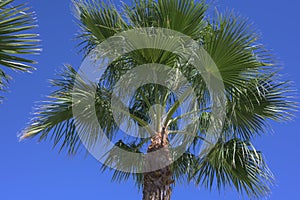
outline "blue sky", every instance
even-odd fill
[[[100,174],[100,164],[90,156],[85,157],[83,153],[76,157],[69,157],[64,154],[58,154],[57,150],[53,150],[50,142],[39,143],[35,140],[29,140],[19,143],[17,135],[27,122],[35,102],[40,100],[51,91],[47,80],[53,78],[56,70],[61,69],[63,63],[69,63],[76,67],[80,65],[82,57],[75,46],[80,42],[74,38],[78,30],[71,12],[71,4],[69,0],[53,0],[49,1],[27,0],[16,0],[16,3],[27,2],[36,11],[39,25],[38,31],[41,35],[43,51],[40,56],[35,57],[39,63],[33,74],[14,74],[14,79],[10,85],[10,93],[5,94],[7,99],[0,107],[0,131],[1,135],[0,156],[0,199],[15,200],[54,200],[70,199],[74,200],[85,199],[141,199],[141,194],[131,181],[119,184],[110,182],[110,173]],[[215,1],[216,5],[223,9],[227,7],[235,10],[253,21],[262,34],[262,42],[272,49],[285,67],[281,74],[295,82],[295,86],[299,88],[300,76],[300,69],[298,60],[300,56],[299,45],[300,26],[299,28],[300,14],[299,10],[300,2],[296,0],[291,0],[287,2],[266,0],[262,1],[256,0],[249,1],[229,0]],[[300,137],[299,112],[296,119],[291,122],[280,124],[272,123],[274,134],[268,134],[256,140],[257,148],[263,151],[270,167],[277,178],[270,200],[295,199],[299,194],[300,165],[299,146]],[[207,191],[203,188],[197,188],[192,185],[188,186],[178,184],[173,192],[173,200],[186,199],[240,199],[234,191],[229,189],[221,193]]]

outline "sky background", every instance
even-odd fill
[[[35,140],[29,140],[19,143],[17,136],[28,121],[35,102],[43,99],[50,91],[48,80],[55,77],[55,72],[61,69],[65,62],[77,67],[81,64],[82,55],[78,54],[79,49],[75,46],[80,42],[74,38],[78,30],[71,9],[71,2],[67,0],[16,0],[15,3],[27,2],[37,14],[39,27],[36,31],[40,34],[43,50],[40,56],[35,57],[39,63],[36,67],[38,69],[32,74],[25,74],[17,73],[11,74],[14,78],[9,87],[10,92],[5,94],[6,99],[0,107],[0,132],[1,136],[0,155],[0,199],[11,200],[63,200],[70,199],[74,200],[85,199],[141,199],[141,192],[137,190],[132,181],[119,184],[110,182],[111,173],[101,174],[99,163],[91,156],[85,157],[83,153],[76,157],[69,157],[63,153],[59,155],[57,149],[53,150],[50,142],[39,143]],[[262,41],[268,48],[272,49],[285,67],[281,74],[295,82],[295,87],[299,89],[300,79],[300,71],[299,60],[300,56],[299,45],[300,28],[299,24],[300,16],[300,1],[294,0],[287,1],[255,0],[242,1],[238,0],[221,0],[214,3],[221,9],[230,8],[249,18],[262,33]],[[300,162],[300,134],[299,113],[297,113],[296,119],[291,122],[278,124],[272,123],[274,134],[268,134],[256,140],[256,148],[263,151],[269,165],[276,177],[276,185],[272,191],[271,200],[294,199],[299,198]],[[235,191],[230,189],[220,193],[214,191],[210,192],[202,188],[197,188],[193,185],[182,185],[178,184],[173,191],[173,200],[190,199],[212,199],[216,200],[231,199],[240,199]]]

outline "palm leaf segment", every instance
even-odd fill
[[[215,185],[219,189],[226,186],[234,186],[240,193],[244,192],[251,197],[258,197],[268,194],[273,177],[266,164],[261,153],[254,148],[250,141],[255,136],[267,131],[269,119],[280,121],[289,119],[294,106],[291,96],[289,82],[280,82],[277,76],[277,68],[269,51],[257,43],[258,37],[245,19],[231,13],[221,14],[217,13],[215,17],[206,19],[207,4],[203,2],[197,3],[193,1],[166,0],[150,1],[152,0],[133,1],[132,6],[124,5],[120,10],[109,4],[102,3],[98,1],[75,1],[82,32],[80,36],[85,52],[89,53],[93,48],[106,39],[121,31],[142,27],[160,27],[172,29],[183,33],[198,41],[211,56],[215,62],[222,76],[225,86],[225,93],[228,99],[226,107],[227,111],[223,133],[216,145],[201,158],[197,153],[202,142],[203,144],[208,125],[214,122],[210,112],[209,94],[200,73],[187,63],[182,61],[175,55],[155,49],[134,51],[113,62],[101,79],[98,85],[92,85],[82,79],[82,88],[97,87],[95,104],[100,125],[111,139],[115,138],[122,139],[115,143],[117,147],[134,152],[145,152],[145,148],[149,143],[149,139],[138,139],[120,134],[112,116],[110,105],[112,96],[111,89],[126,71],[146,62],[165,64],[180,69],[195,89],[199,103],[199,119],[200,125],[198,133],[192,146],[187,149],[186,153],[173,163],[172,167],[176,180],[192,181],[210,188]],[[51,82],[57,89],[37,109],[35,117],[25,130],[22,139],[37,136],[44,140],[49,134],[55,145],[60,145],[60,149],[66,148],[70,154],[76,153],[81,144],[75,129],[72,114],[72,90],[76,73],[72,67],[67,66],[59,79]],[[176,102],[176,98],[164,88],[156,85],[147,85],[140,88],[133,98],[130,110],[131,115],[136,119],[136,123],[141,125],[141,121],[149,122],[149,117],[145,114],[153,104],[167,105],[170,109]],[[138,185],[142,184],[142,175],[114,171],[113,179],[121,181],[132,176]],[[180,116],[170,119],[170,130],[175,134],[182,134],[176,131],[176,121]],[[87,123],[81,126],[88,131],[93,131],[93,126]],[[80,94],[88,96],[89,94],[83,90]],[[103,170],[108,169],[103,165]]]
[[[36,27],[35,22],[34,13],[30,12],[28,7],[24,5],[12,6],[13,0],[4,0],[0,2],[0,68],[0,90],[4,90],[8,82],[11,77],[5,72],[7,68],[11,69],[15,71],[29,72],[34,68],[30,65],[35,63],[33,60],[22,57],[27,54],[35,54],[39,52],[37,35],[29,32]]]

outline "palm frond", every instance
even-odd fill
[[[243,194],[243,190],[249,197],[258,198],[268,195],[270,191],[270,187],[273,183],[274,178],[272,174],[264,161],[263,157],[260,152],[256,151],[251,143],[242,141],[238,139],[232,139],[226,142],[219,141],[207,154],[199,160],[199,164],[195,172],[196,183],[211,189],[215,183],[219,190],[228,186],[231,187],[235,187],[239,193]]]
[[[29,72],[35,68],[31,65],[37,63],[30,59],[22,57],[27,54],[36,54],[41,50],[38,46],[38,34],[30,33],[32,29],[36,28],[36,21],[33,12],[27,7],[23,4],[15,6],[11,4],[15,1],[11,0],[5,0],[0,2],[0,66],[8,68],[15,71]],[[10,77],[6,72],[6,70],[0,68],[0,91],[5,89],[10,78]]]
[[[176,182],[182,183],[195,181],[195,177],[194,175],[196,170],[199,165],[199,160],[198,156],[197,156],[192,153],[188,151],[187,151],[171,164],[171,169],[173,173],[174,180],[176,180]]]
[[[179,1],[181,0],[158,0],[158,10],[159,16],[162,22],[163,23],[159,26],[180,32],[194,39],[194,40],[198,40],[200,36],[200,32],[206,23],[204,20],[206,11],[208,7],[207,3],[204,1],[198,1],[197,3],[193,0]]]
[[[203,75],[189,61],[174,54],[160,49],[141,49],[128,53],[113,61],[106,70],[98,83],[91,83],[83,77],[76,78],[77,72],[70,66],[61,74],[61,78],[51,83],[57,90],[51,93],[47,101],[42,102],[36,113],[35,117],[25,130],[22,139],[37,136],[44,140],[50,134],[55,145],[60,144],[61,149],[67,148],[70,153],[75,153],[81,145],[72,112],[72,105],[81,104],[86,99],[93,99],[98,122],[110,140],[115,139],[120,130],[112,114],[112,91],[117,85],[122,76],[132,69],[142,64],[155,63],[166,65],[180,71],[188,81],[188,85],[193,87],[199,112],[195,120],[199,122],[198,134],[190,147],[186,147],[186,152],[171,165],[175,180],[193,182],[211,189],[215,184],[219,190],[227,186],[235,187],[242,195],[244,191],[248,196],[256,198],[267,195],[273,182],[273,176],[266,164],[261,153],[255,149],[249,141],[255,136],[265,132],[269,120],[281,121],[290,119],[295,108],[295,104],[291,98],[292,93],[289,81],[281,81],[277,78],[278,67],[271,53],[259,44],[259,38],[252,26],[247,20],[231,12],[223,14],[217,13],[215,17],[205,20],[207,5],[204,1],[197,3],[191,0],[186,1],[172,0],[134,0],[131,6],[124,4],[121,11],[109,3],[103,3],[98,0],[79,0],[73,1],[78,11],[79,23],[82,33],[79,37],[82,41],[86,54],[90,53],[97,45],[123,31],[147,27],[161,27],[178,31],[191,37],[205,49],[217,66],[224,83],[227,100],[225,124],[220,137],[216,144],[199,156],[195,153],[205,140],[205,136],[215,119],[212,115],[212,99]],[[178,98],[168,89],[157,84],[147,84],[137,88],[128,106],[129,112],[123,112],[130,118],[135,118],[134,122],[139,128],[151,121],[150,112],[154,105],[161,104],[167,114],[163,117],[158,113],[159,118],[171,122],[167,128],[175,134],[185,134],[178,129],[178,122],[184,113],[176,112],[179,107]],[[103,165],[103,170],[110,169],[106,166],[117,166],[128,169],[123,172],[118,170],[114,171],[113,179],[119,181],[127,180],[132,177],[140,187],[143,179],[142,174],[129,173],[137,171],[131,169],[141,166],[136,159],[124,166],[120,162],[123,154],[114,155],[113,148],[111,154],[106,161],[109,165]],[[91,137],[85,138],[93,143],[100,131],[91,119],[93,110],[83,107],[82,112],[84,119],[77,128]],[[129,152],[145,153],[145,146],[149,141],[132,137],[122,138],[114,146]],[[131,89],[134,84],[138,84],[137,79],[128,78],[121,87],[126,92]],[[143,41],[145,45],[148,42],[168,44],[172,41],[162,37],[154,41]],[[174,74],[166,77],[169,81],[178,84],[178,77]],[[72,102],[74,95],[83,101]],[[137,38],[131,38],[133,44],[140,42]],[[77,84],[77,91],[73,91],[73,84]],[[90,89],[95,89],[97,94],[92,93]],[[184,94],[183,88],[178,92]],[[131,127],[131,122],[126,124]]]
[[[83,49],[86,53],[86,55],[96,46],[106,39],[112,36],[116,33],[126,30],[128,26],[124,20],[122,15],[120,15],[117,9],[111,2],[106,3],[103,1],[95,0],[91,0],[85,1],[81,0],[75,1],[77,0],[73,1],[76,8],[79,22],[78,23],[81,29],[82,33],[78,36],[83,42],[79,45],[83,45]]]
[[[135,27],[156,27],[167,28],[176,31],[180,32],[197,40],[200,36],[200,32],[203,27],[205,23],[204,19],[206,10],[207,10],[208,6],[204,1],[197,2],[196,4],[194,0],[187,0],[183,1],[177,0],[160,0],[156,1],[150,0],[141,0],[143,1],[134,0],[132,6],[128,6],[124,4],[125,15],[129,18],[130,24]]]
[[[280,81],[275,72],[268,70],[261,74],[256,77],[258,78],[254,78],[244,85],[236,95],[232,95],[228,102],[226,125],[227,131],[231,132],[230,137],[232,137],[232,134],[245,140],[248,140],[257,134],[266,133],[269,126],[268,120],[281,121],[291,120],[296,109],[296,104],[293,100],[293,96],[294,92],[291,88],[291,83],[288,81]]]
[[[207,26],[203,32],[203,47],[209,54],[215,63],[222,77],[226,90],[230,90],[229,93],[233,93],[232,88],[243,87],[244,83],[248,81],[251,77],[256,75],[259,71],[261,69],[266,66],[273,65],[271,57],[262,45],[258,44],[259,37],[254,29],[248,21],[248,20],[231,12],[224,14],[216,13],[216,17],[212,18],[211,22]]]
[[[35,116],[28,125],[23,131],[21,136],[21,140],[39,135],[39,140],[43,140],[48,137],[51,132],[51,138],[54,142],[54,147],[62,141],[61,147],[61,151],[64,147],[68,148],[70,153],[74,152],[78,148],[78,144],[80,141],[76,134],[72,111],[72,96],[71,92],[73,87],[75,76],[76,71],[70,66],[67,66],[65,70],[61,75],[62,75],[61,79],[57,80],[53,80],[51,83],[52,86],[57,88],[57,90],[51,93],[46,101],[42,101],[39,106],[36,107]]]
[[[142,162],[136,156],[137,160],[135,161],[131,160],[124,165],[124,160],[126,160],[126,157],[122,157],[122,156],[126,156],[126,154],[122,155],[119,153],[115,153],[114,149],[121,149],[127,152],[137,153],[141,154],[142,152],[142,146],[150,139],[145,139],[139,142],[135,142],[128,144],[127,144],[121,140],[115,143],[115,148],[114,148],[110,151],[108,156],[104,163],[102,164],[101,169],[103,172],[109,170],[109,171],[113,171],[112,180],[113,181],[120,182],[127,181],[130,179],[134,180],[135,183],[138,188],[141,188],[143,183],[143,175],[140,173],[133,173],[138,167],[142,167],[143,163],[139,163]],[[107,167],[109,166],[115,166],[115,168]],[[116,170],[118,169],[127,169],[125,170]],[[120,168],[117,167],[119,166]]]
[[[75,120],[73,115],[72,106],[75,104],[80,104],[82,101],[74,102],[73,95],[79,95],[83,98],[95,98],[95,104],[97,112],[96,114],[100,124],[107,136],[112,137],[116,127],[111,111],[110,104],[110,98],[111,92],[97,88],[96,95],[95,97],[91,97],[91,91],[95,86],[85,80],[84,77],[79,77],[75,69],[68,64],[60,75],[62,78],[51,81],[51,85],[57,89],[51,93],[46,101],[42,101],[36,109],[35,116],[28,125],[22,132],[21,139],[30,138],[39,135],[40,140],[46,139],[49,135],[51,135],[50,139],[53,140],[54,146],[60,145],[60,150],[68,149],[69,154],[75,154],[80,147],[81,143],[78,133],[78,128],[87,129],[87,136],[86,140],[94,141],[99,130],[94,130],[97,125],[89,123],[93,120],[88,121],[92,116],[87,104],[81,115],[87,116],[86,121],[77,122],[82,126],[78,127],[75,127]],[[74,90],[74,84],[77,84],[76,90]]]
[[[204,48],[210,55],[216,64],[223,80],[226,92],[227,100],[227,118],[225,122],[224,135],[234,136],[247,140],[258,134],[265,132],[268,125],[268,119],[277,120],[286,120],[290,118],[295,107],[295,105],[291,99],[293,95],[289,81],[281,81],[277,76],[279,69],[278,65],[271,53],[258,43],[260,38],[251,24],[248,20],[231,12],[223,14],[216,12],[215,16],[211,20],[204,30],[202,39]],[[200,82],[201,77],[194,80]]]

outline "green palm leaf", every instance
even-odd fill
[[[211,113],[211,103],[209,91],[201,73],[199,72],[185,60],[174,54],[157,49],[143,49],[127,53],[113,62],[104,73],[98,84],[92,83],[79,76],[75,83],[76,71],[69,65],[51,85],[56,88],[49,96],[48,100],[40,103],[34,117],[23,133],[22,139],[37,136],[41,139],[49,137],[61,149],[67,149],[70,154],[75,154],[81,145],[72,114],[72,104],[81,104],[72,100],[72,95],[79,95],[80,99],[95,98],[95,105],[98,121],[107,136],[112,140],[116,138],[121,140],[115,142],[116,146],[130,152],[146,153],[147,146],[149,141],[121,135],[112,115],[111,101],[113,88],[125,73],[141,64],[152,63],[164,64],[181,71],[194,89],[199,107],[198,115],[199,127],[193,143],[170,167],[175,181],[195,181],[197,185],[203,185],[209,188],[216,186],[219,191],[226,186],[235,187],[240,194],[244,192],[252,198],[257,198],[267,195],[273,182],[273,176],[267,166],[261,153],[254,148],[250,141],[256,136],[269,131],[267,130],[269,120],[281,121],[290,120],[295,107],[292,97],[291,85],[289,81],[281,81],[278,77],[278,66],[274,60],[272,54],[259,43],[259,37],[247,20],[230,12],[223,14],[217,12],[213,18],[206,18],[208,6],[204,1],[197,3],[192,0],[183,1],[177,0],[134,0],[131,6],[124,4],[121,10],[112,5],[95,0],[79,1],[74,2],[78,12],[79,25],[82,31],[80,36],[86,55],[94,49],[98,44],[120,32],[143,27],[161,27],[178,31],[191,37],[205,49],[216,64],[224,82],[225,89],[224,93],[227,98],[225,124],[217,143],[200,156],[198,153],[203,143],[211,143],[204,138],[209,134],[208,127],[214,125],[214,119]],[[177,134],[187,134],[187,132],[178,130],[178,120],[189,114],[176,112],[180,104],[177,98],[164,87],[153,84],[149,84],[141,87],[137,90],[130,103],[129,113],[124,113],[131,117],[136,125],[140,127],[151,120],[148,114],[149,110],[153,105],[160,104],[169,111],[164,123],[169,125],[170,138]],[[79,129],[87,135],[85,139],[93,143],[99,134],[96,124],[91,123],[91,109],[83,108],[83,115],[87,118],[80,122]],[[141,187],[144,175],[114,170],[113,180],[121,181],[131,178]],[[108,158],[107,163],[122,164],[118,162],[121,155]],[[125,87],[129,88],[134,84],[134,80],[127,80]],[[176,75],[169,77],[170,81],[176,81]],[[91,89],[96,89],[96,95],[92,97]],[[78,91],[73,91],[73,85],[77,84]],[[122,167],[128,168],[135,167],[130,165]],[[155,41],[168,43],[167,39],[163,41]],[[103,170],[110,169],[104,165]]]
[[[29,8],[24,5],[12,6],[13,0],[5,0],[0,2],[0,66],[5,68],[0,68],[0,90],[4,90],[8,82],[11,78],[6,72],[6,68],[16,71],[29,72],[33,69],[32,64],[35,64],[35,61],[22,57],[25,55],[31,54],[35,54],[39,52],[37,34],[30,33],[32,29],[36,28],[34,13],[29,11]]]
[[[269,126],[268,120],[281,121],[290,120],[293,116],[292,111],[297,108],[292,96],[293,92],[290,88],[290,82],[286,81],[280,81],[276,76],[276,74],[268,69],[265,74],[260,75],[256,78],[252,79],[241,88],[239,94],[234,96],[230,99],[228,99],[228,116],[226,121],[228,130],[227,131],[245,140],[249,140],[255,135],[267,132],[266,128],[270,127]]]
[[[225,142],[220,141],[209,151],[207,155],[199,160],[199,164],[194,172],[197,184],[201,184],[208,188],[212,188],[215,181],[218,188],[219,189],[223,187],[234,187],[242,194],[243,190],[250,197],[258,198],[267,195],[270,191],[269,185],[272,185],[274,177],[266,165],[260,152],[256,151],[251,143],[242,141],[238,139],[232,139]]]
[[[38,135],[40,140],[46,139],[50,134],[55,146],[60,145],[60,151],[66,148],[69,154],[75,154],[80,148],[81,142],[78,134],[75,128],[75,123],[72,110],[73,99],[73,95],[79,95],[84,98],[91,98],[89,93],[93,88],[95,86],[85,80],[84,77],[78,77],[75,69],[68,65],[66,65],[60,76],[62,78],[51,81],[51,85],[57,89],[49,95],[47,100],[40,102],[40,105],[36,109],[35,114],[37,117],[32,119],[32,120],[28,126],[23,132],[21,139],[31,137]],[[110,98],[111,92],[107,91],[103,89],[97,88],[96,97],[95,101],[97,113],[101,127],[105,130],[105,133],[111,138],[115,132],[116,126],[114,122],[110,107]],[[86,112],[82,114],[87,116],[87,122],[81,122],[83,129],[88,129],[90,132],[99,126],[88,123],[90,114],[90,110],[86,108]],[[73,87],[75,83],[75,78],[77,78],[78,90],[73,91]],[[93,140],[91,137],[87,139]],[[98,130],[93,132],[98,133]]]
[[[111,4],[95,0],[85,1],[73,1],[76,8],[79,21],[79,26],[82,32],[78,37],[84,41],[79,45],[83,45],[83,49],[87,54],[91,50],[97,45],[104,41],[106,39],[123,30],[127,28],[127,24],[114,6]]]

